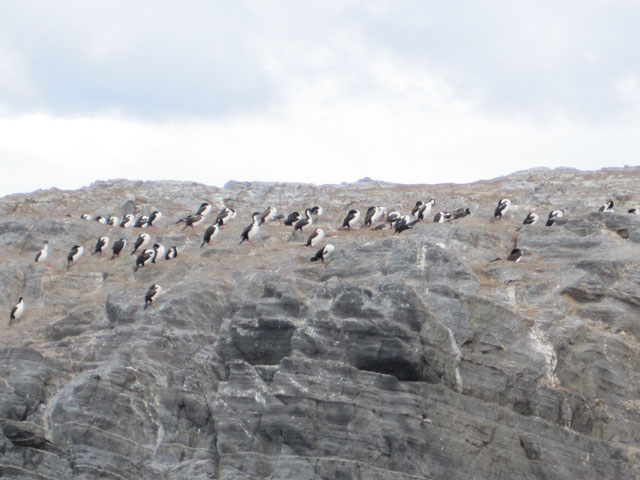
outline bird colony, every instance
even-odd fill
[[[238,216],[238,211],[228,206],[220,206],[217,215],[213,215],[214,207],[210,201],[203,201],[193,213],[176,220],[167,220],[163,226],[163,212],[155,209],[147,213],[141,213],[142,206],[136,205],[134,210],[139,216],[129,213],[122,216],[85,213],[77,214],[78,221],[94,221],[105,226],[105,234],[96,239],[95,244],[66,246],[57,244],[53,254],[48,240],[44,240],[41,250],[34,252],[34,262],[53,268],[60,266],[66,248],[66,270],[70,270],[81,261],[92,262],[91,258],[84,258],[85,249],[90,250],[92,256],[107,256],[113,262],[129,262],[134,273],[153,264],[162,269],[161,263],[175,260],[179,255],[195,255],[197,248],[193,245],[179,249],[177,245],[164,245],[153,238],[156,231],[174,230],[185,236],[198,232],[201,236],[200,249],[207,248],[226,235],[225,227]],[[255,241],[262,228],[288,233],[290,242],[299,246],[317,249],[309,261],[326,263],[335,253],[335,245],[324,240],[329,230],[332,237],[347,235],[355,229],[366,229],[371,231],[371,235],[398,235],[406,231],[431,222],[437,224],[456,221],[472,214],[470,207],[460,207],[451,211],[432,211],[438,202],[432,198],[426,201],[417,200],[411,210],[405,213],[385,206],[376,205],[363,208],[364,216],[359,208],[349,208],[338,225],[339,218],[323,218],[323,208],[317,205],[306,207],[302,216],[298,210],[281,214],[276,206],[271,205],[250,215],[251,222],[244,227],[238,239],[238,248],[261,248]],[[498,201],[492,218],[486,218],[486,222],[501,222],[507,217],[512,206],[511,198],[503,198]],[[154,282],[143,295],[143,287],[139,286],[145,309],[152,306],[164,289]],[[10,311],[9,325],[25,316],[27,300],[21,295]],[[519,223],[517,231],[537,223],[539,216],[535,211],[530,211]],[[553,209],[548,214],[545,225],[551,227],[564,217],[564,209]],[[515,245],[511,252],[505,252],[506,261],[521,262],[525,253]],[[614,202],[608,199],[597,211],[604,214],[614,212]],[[640,215],[640,207],[627,208],[627,214]],[[491,261],[503,260],[499,257]]]

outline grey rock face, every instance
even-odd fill
[[[472,185],[400,186],[366,179],[352,185],[324,186],[230,182],[222,189],[184,182],[103,181],[75,192],[47,191],[0,198],[0,241],[6,261],[0,262],[0,300],[7,310],[0,345],[0,476],[8,478],[396,479],[640,479],[640,262],[637,254],[640,220],[636,215],[596,212],[603,200],[614,198],[618,213],[639,200],[640,168],[591,172],[538,169]],[[72,244],[91,246],[100,235],[133,240],[138,232],[79,219],[79,214],[121,214],[126,205],[147,214],[156,207],[164,213],[158,226],[145,230],[166,247],[177,245],[180,256],[133,271],[135,257],[85,256],[67,270],[65,256]],[[438,209],[471,208],[474,214],[445,224],[421,223],[397,236],[390,229],[339,231],[346,210],[381,205],[407,213],[417,200],[437,199]],[[283,213],[316,205],[325,210],[317,220],[336,249],[328,263],[308,261],[314,250],[303,247],[305,239],[276,222],[263,225],[253,246],[237,244],[251,213],[275,205]],[[200,249],[202,234],[224,203],[239,212],[209,247]],[[192,230],[174,224],[205,200],[215,205],[209,221]],[[535,206],[542,219],[550,209],[565,208],[565,217],[554,226],[520,224]],[[8,327],[8,311],[19,295],[25,297],[25,316]],[[507,195],[513,206],[501,221],[493,220],[494,203]],[[43,264],[33,264],[33,256],[48,239],[51,257]],[[162,293],[145,309],[144,295],[152,283],[162,285]],[[504,260],[514,246],[525,253],[519,264]]]

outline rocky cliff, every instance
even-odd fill
[[[0,349],[0,477],[16,479],[196,479],[640,479],[640,216],[626,213],[640,198],[640,168],[597,171],[533,170],[494,180],[465,185],[396,185],[367,180],[351,184],[325,186],[229,182],[224,188],[177,182],[102,181],[77,191],[49,190],[0,198],[0,303],[3,313]],[[121,258],[89,254],[100,235],[133,240],[139,231],[79,219],[80,213],[119,215],[128,199],[147,212],[157,208],[165,214],[157,227],[145,230],[166,246],[178,245],[179,257],[146,266],[135,272],[129,245]],[[407,214],[416,201],[434,197],[438,211],[469,207],[472,215],[443,224],[424,222],[396,236],[391,230],[339,229],[346,211],[380,204]],[[314,250],[302,246],[307,238],[276,222],[263,225],[253,245],[237,243],[253,212],[271,205],[286,213],[319,204],[325,210],[318,220],[336,250],[329,262],[309,262]],[[206,224],[184,230],[174,223],[206,200],[214,205],[213,218],[223,203],[239,213],[208,246],[199,249]],[[25,315],[8,326],[9,311],[19,296],[25,297]],[[503,196],[514,202],[503,220],[493,220],[493,209]],[[73,244],[85,246],[85,255],[67,270],[66,255]],[[144,294],[154,282],[165,291],[145,310]],[[551,228],[543,225],[547,213],[559,207],[566,215]],[[45,264],[32,261],[46,239],[51,253]],[[522,227],[523,218],[536,207],[542,221]],[[525,254],[519,263],[503,260],[516,245]],[[598,207],[608,198],[615,200],[615,213],[598,213]]]

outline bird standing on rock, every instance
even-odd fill
[[[24,312],[24,304],[23,297],[19,297],[19,299],[17,303],[12,309],[10,313],[9,326],[11,325],[14,320],[19,320],[22,316]]]
[[[507,259],[509,261],[518,262],[522,259],[523,254],[522,250],[518,248],[514,248],[511,252]]]
[[[396,221],[395,228],[395,234],[399,234],[404,231],[412,228],[420,221],[417,219],[411,220],[410,216],[402,216]]]
[[[311,211],[311,209],[306,209],[305,212],[305,218],[302,218],[295,223],[294,228],[294,233],[299,230],[299,231],[303,232],[310,227],[313,223],[313,219]]]
[[[216,218],[216,222],[213,222],[218,224],[222,227],[230,220],[236,217],[236,212],[234,209],[227,207],[223,207],[223,208]]]
[[[394,223],[402,216],[400,212],[398,211],[392,211],[390,212],[389,212],[386,218],[386,222],[389,223],[389,227],[391,228]]]
[[[494,218],[499,218],[497,219],[501,220],[503,216],[507,211],[509,208],[511,204],[511,200],[509,199],[504,198],[499,201],[495,209],[494,214]]]
[[[149,217],[147,223],[147,227],[156,227],[155,223],[159,221],[162,216],[161,212],[157,210],[154,210]]]
[[[320,228],[316,228],[311,234],[308,238],[306,243],[305,246],[314,247],[323,239],[325,235],[325,231],[324,230]]]
[[[241,238],[240,243],[241,245],[245,240],[251,245],[251,241],[259,231],[260,225],[259,223],[260,219],[260,212],[254,212],[252,215],[253,220],[251,224],[246,227],[241,234]]]
[[[614,202],[611,200],[609,200],[599,208],[599,212],[610,213],[610,212],[614,212]]]
[[[154,257],[155,251],[156,250],[150,249],[146,249],[137,257],[136,262],[136,266],[134,270],[135,273],[140,267],[144,267],[147,263],[151,263]]]
[[[91,255],[102,254],[103,250],[106,249],[109,243],[109,237],[107,236],[102,236],[97,241],[95,246],[94,251]]]
[[[134,244],[134,247],[131,253],[131,255],[135,254],[139,249],[143,249],[147,247],[146,246],[150,244],[151,240],[151,236],[147,233],[141,233],[137,238]]]
[[[206,229],[204,234],[202,243],[200,248],[204,247],[205,244],[209,245],[211,240],[216,237],[219,233],[222,225],[222,220],[220,219],[216,224],[211,225]]]
[[[69,269],[73,263],[74,263],[83,255],[83,251],[84,251],[83,247],[78,245],[74,245],[71,249],[67,257],[67,263],[68,261],[67,268]]]
[[[119,240],[115,241],[112,247],[112,255],[111,259],[113,260],[116,256],[119,256],[126,246],[127,242],[128,241],[124,238],[120,238]]]
[[[128,228],[133,226],[135,222],[135,218],[133,214],[129,214],[125,215],[120,223],[120,227],[124,228]]]
[[[212,208],[211,204],[208,202],[203,202],[199,207],[195,213],[197,215],[201,215],[202,217],[206,217],[210,212]]]
[[[42,249],[37,253],[35,257],[34,262],[43,262],[47,259],[48,255],[48,241],[45,241]]]
[[[539,217],[536,213],[532,211],[527,216],[523,221],[523,225],[532,225],[536,223],[539,218]]]
[[[434,223],[444,223],[451,219],[452,214],[449,212],[442,211],[437,213],[434,217]]]
[[[300,219],[300,213],[296,211],[295,211],[291,213],[290,213],[283,222],[284,225],[289,226],[294,226]]]
[[[162,244],[156,243],[155,242],[153,246],[154,254],[152,259],[152,263],[156,264],[156,260],[160,259],[160,260],[164,258],[165,248]]]
[[[562,218],[564,214],[564,210],[554,210],[549,213],[548,219],[545,226],[549,227],[555,224],[558,218]]]
[[[145,295],[145,305],[144,309],[146,310],[149,306],[152,306],[153,302],[158,296],[162,290],[162,289],[159,285],[155,284],[153,284],[148,290]]]
[[[471,215],[471,211],[470,208],[466,208],[462,207],[463,208],[459,208],[452,212],[452,220],[463,218],[466,216]]]
[[[193,228],[201,223],[205,220],[205,216],[204,216],[200,214],[193,214],[195,215],[190,215],[179,220],[175,223],[185,223],[183,230],[189,227]]]
[[[332,254],[335,248],[333,244],[328,244],[316,252],[316,254],[309,260],[313,262],[319,260],[323,262],[329,258]]]
[[[272,206],[269,206],[261,216],[260,219],[260,225],[273,220],[275,217],[277,213],[277,208]]]
[[[356,209],[353,209],[349,210],[343,222],[342,227],[347,229],[350,230],[353,228],[360,217],[360,212]]]
[[[141,215],[136,221],[134,224],[134,228],[146,228],[148,225],[149,217],[146,215]]]

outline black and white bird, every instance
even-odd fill
[[[126,246],[127,242],[128,241],[124,238],[120,238],[119,240],[115,241],[113,245],[112,246],[112,255],[111,259],[113,260],[116,256],[119,256]]]
[[[159,285],[155,284],[154,283],[148,290],[145,295],[145,305],[144,309],[146,310],[149,306],[153,306],[152,305],[155,299],[156,300],[160,293],[161,293],[162,289]]]
[[[35,257],[34,262],[43,262],[47,259],[48,255],[48,241],[45,241],[43,246],[41,250],[37,253]]]
[[[353,228],[360,217],[360,212],[356,209],[352,209],[350,210],[349,210],[344,220],[343,221],[342,227],[347,229],[350,230]]]
[[[514,248],[511,252],[507,258],[508,261],[518,262],[522,259],[523,254],[522,250],[518,248]]]
[[[294,233],[299,230],[299,231],[303,232],[308,229],[313,223],[313,218],[311,213],[311,209],[305,209],[305,217],[298,220],[294,225]]]
[[[187,228],[188,227],[194,228],[196,226],[200,224],[205,221],[205,216],[204,216],[200,214],[194,214],[183,218],[177,221],[176,223],[185,223],[183,230]]]
[[[504,198],[499,201],[494,211],[494,218],[502,219],[503,215],[506,214],[506,213],[509,208],[511,204],[511,200],[506,198]]]
[[[307,240],[305,246],[311,247],[315,247],[325,236],[325,232],[324,230],[320,228],[316,228],[310,235]]]
[[[109,216],[108,219],[107,224],[111,226],[117,226],[119,223],[119,218],[116,216]]]
[[[157,210],[154,210],[149,216],[147,224],[147,227],[155,227],[157,222],[159,221],[162,216],[161,212]]]
[[[173,246],[169,248],[165,256],[165,260],[168,260],[175,259],[178,255],[177,247],[175,246]]]
[[[387,211],[386,207],[382,206],[376,206],[376,208],[370,220],[370,225],[373,225],[372,226],[380,221],[384,221],[386,217],[387,213]]]
[[[202,243],[200,248],[204,247],[205,244],[209,245],[211,241],[219,234],[222,224],[222,220],[220,220],[212,225],[211,225],[205,230]]]
[[[134,228],[146,228],[148,225],[149,217],[146,215],[141,215],[136,221],[134,224]]]
[[[200,215],[203,217],[205,217],[211,212],[212,208],[211,204],[208,202],[203,202],[199,207],[195,213],[195,215]]]
[[[93,253],[90,255],[102,254],[102,253],[108,246],[110,240],[108,236],[102,236],[97,240]]]
[[[85,213],[80,215],[80,218],[84,220],[93,220],[93,216]]]
[[[165,247],[161,244],[155,242],[153,246],[154,254],[152,259],[152,263],[156,263],[156,260],[160,260],[164,258],[165,251]]]
[[[106,225],[108,221],[108,218],[100,215],[99,214],[96,218],[95,216],[95,220],[99,223]]]
[[[241,238],[240,243],[241,244],[246,240],[250,245],[252,239],[256,236],[259,231],[260,225],[260,216],[261,216],[260,212],[255,212],[252,214],[253,222],[246,227],[245,227],[241,234]]]
[[[640,215],[640,207],[634,207],[630,209],[629,208],[628,213],[633,214]]]
[[[363,225],[368,227],[371,226],[372,222],[371,220],[376,211],[378,207],[374,206],[370,206],[366,211],[364,220]]]
[[[471,210],[468,208],[459,208],[452,212],[452,218],[450,219],[454,220],[466,217],[466,216],[471,215]]]
[[[436,223],[444,223],[451,219],[452,215],[450,212],[449,212],[442,211],[437,213],[434,217],[433,222]]]
[[[322,248],[318,250],[314,256],[310,259],[313,263],[313,261],[317,261],[319,260],[323,262],[329,258],[332,254],[334,251],[335,247],[331,244],[327,244]]]
[[[386,222],[389,223],[390,228],[402,215],[399,211],[392,211],[388,213],[386,218]]]
[[[295,212],[290,213],[283,222],[284,225],[289,226],[294,226],[300,219],[300,213],[297,211],[293,211]]]
[[[611,200],[609,200],[599,208],[599,212],[607,213],[610,212],[614,212],[614,202]]]
[[[272,221],[275,217],[277,213],[277,208],[272,206],[270,206],[264,211],[260,217],[260,225],[264,224],[264,223]]]
[[[369,227],[373,225],[386,216],[386,208],[381,206],[373,206],[369,207],[365,215],[364,225]]]
[[[536,223],[538,221],[539,217],[536,213],[532,211],[527,216],[523,221],[523,225],[532,225]]]
[[[11,325],[14,320],[18,320],[23,316],[24,312],[24,302],[23,297],[19,297],[19,301],[15,304],[10,313],[9,325]]]
[[[413,219],[409,216],[401,216],[395,223],[395,234],[399,234],[404,231],[413,228],[419,221],[417,218]]]
[[[77,262],[78,259],[82,256],[84,251],[83,247],[78,245],[74,245],[67,256],[67,268],[70,268],[73,263]]]
[[[549,227],[555,224],[558,218],[564,217],[563,216],[565,211],[561,210],[554,210],[549,213],[548,219],[545,226]]]
[[[321,216],[323,212],[323,211],[322,207],[318,206],[315,206],[310,209],[310,213],[315,216]]]
[[[135,222],[135,218],[133,214],[129,214],[125,215],[120,223],[120,227],[124,228],[128,228],[133,226]]]
[[[135,254],[138,250],[142,250],[144,249],[150,244],[151,240],[151,235],[147,233],[141,233],[137,238],[134,244],[133,249],[131,253],[131,255]]]
[[[138,270],[139,268],[144,266],[152,261],[154,256],[155,251],[152,249],[146,249],[141,252],[136,259],[136,266],[134,272]]]
[[[236,211],[233,209],[228,207],[224,207],[218,215],[215,222],[213,223],[219,224],[221,227],[225,225],[228,221],[236,217]]]
[[[417,201],[414,207],[411,212],[411,215],[415,216],[419,221],[424,221],[425,217],[429,216],[432,208],[436,203],[435,199],[431,198],[428,202]]]

